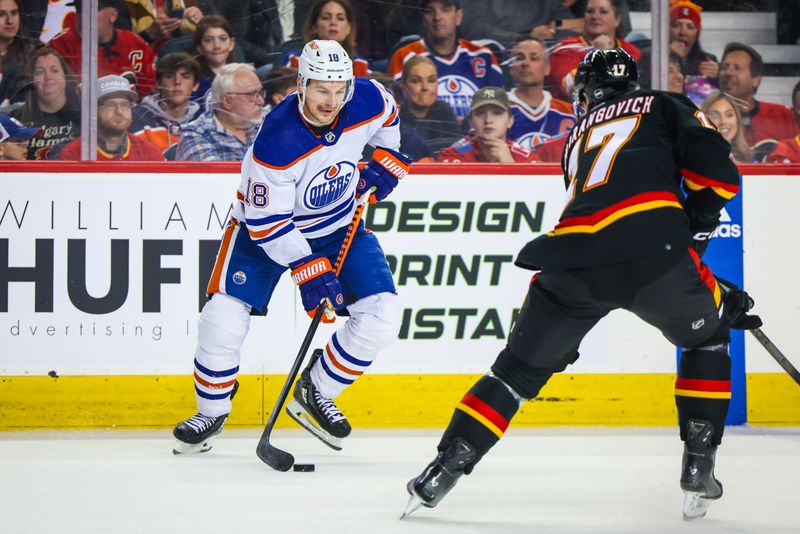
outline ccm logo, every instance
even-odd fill
[[[397,178],[400,179],[404,178],[408,174],[408,170],[394,160],[388,156],[384,156],[382,160],[378,163]]]

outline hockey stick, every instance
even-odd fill
[[[777,362],[790,376],[800,387],[800,372],[772,342],[760,328],[756,328],[749,331],[756,339]]]
[[[798,385],[800,385],[800,372],[777,347],[759,327],[751,329],[748,329],[755,338]],[[731,283],[716,276],[717,281],[722,293],[726,294],[734,288]],[[752,299],[750,299],[750,306],[754,305]]]
[[[257,445],[256,452],[258,457],[265,463],[273,469],[284,472],[292,468],[294,461],[293,455],[276,447],[270,443],[270,436],[292,386],[319,325],[326,308],[326,304],[323,300],[316,310],[314,316],[296,357]],[[337,256],[334,267],[335,275],[339,275],[362,216],[366,204],[374,188],[360,198],[352,219],[347,228],[346,234]]]

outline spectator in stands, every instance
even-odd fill
[[[268,113],[286,97],[296,89],[297,81],[297,70],[279,66],[270,70],[262,80],[262,84],[266,92],[264,113]]]
[[[556,21],[573,18],[571,12],[558,0],[541,0],[534,2],[527,0],[461,0],[464,16],[460,29],[463,37],[473,40],[490,39],[499,43],[505,48],[511,48],[522,34],[550,39],[555,35]]]
[[[145,97],[139,105],[133,109],[133,122],[129,130],[137,137],[150,143],[164,153],[179,141],[182,126],[197,118],[202,111],[198,103],[191,101],[191,94],[197,88],[200,66],[189,54],[177,52],[160,57],[156,65],[157,91]]]
[[[269,64],[271,66],[276,59],[274,49],[285,40],[280,19],[282,14],[279,8],[279,4],[283,9],[292,10],[294,2],[277,0],[215,0],[216,5],[220,12],[230,23],[233,30],[232,34],[244,55],[244,60],[258,67]]]
[[[699,37],[702,27],[702,21],[701,16],[702,8],[689,0],[672,0],[670,4],[670,48],[684,59],[686,75],[701,75],[716,82],[719,74],[719,63],[714,55],[703,50],[700,44]]]
[[[712,122],[723,137],[731,146],[731,159],[737,163],[752,163],[752,154],[745,140],[741,126],[742,122],[740,113],[731,98],[723,93],[717,92],[709,96],[702,105],[702,110]]]
[[[449,103],[460,123],[468,115],[473,94],[482,87],[503,85],[502,71],[493,53],[489,49],[471,41],[458,38],[458,28],[463,17],[463,12],[457,0],[422,0],[424,38],[413,41],[397,50],[389,61],[387,73],[397,79],[401,79],[403,66],[408,60],[417,55],[430,56],[436,65],[438,76],[438,98]]]
[[[0,105],[4,105],[10,102],[20,101],[23,97],[20,91],[26,82],[26,75],[30,69],[30,62],[34,47],[34,43],[30,41],[22,26],[18,0],[0,0]]]
[[[249,146],[253,143],[262,119],[265,92],[253,66],[249,64],[231,63],[222,67],[217,74],[212,85],[210,102],[211,108],[195,120],[184,127],[177,149],[176,160],[209,161],[242,161]]]
[[[414,162],[434,162],[433,153],[427,141],[417,130],[414,125],[403,121],[401,111],[400,125],[399,125],[401,140],[400,151],[410,156]],[[404,91],[401,84],[386,74],[381,72],[374,72],[370,74],[369,78],[379,82],[393,97],[398,107],[403,103]],[[374,148],[368,145],[363,149],[361,160],[366,161],[371,160]]]
[[[622,0],[588,0],[584,18],[584,28],[582,36],[568,37],[558,42],[551,55],[551,70],[548,80],[549,89],[555,95],[561,98],[570,98],[576,68],[583,57],[590,48],[605,50],[615,48],[622,48],[632,56],[634,60],[639,61],[641,54],[640,50],[630,43],[624,40],[618,35],[622,19]]]
[[[97,159],[101,161],[163,161],[164,157],[159,150],[149,143],[139,139],[128,132],[132,122],[132,109],[138,96],[126,78],[116,75],[106,75],[97,80]],[[65,145],[54,158],[61,160],[79,160],[81,156],[81,136]]]
[[[507,133],[514,121],[510,108],[508,96],[501,87],[485,87],[478,90],[473,97],[469,119],[473,132],[439,153],[438,161],[453,163],[480,162],[507,163],[533,162],[532,154],[508,138]]]
[[[532,151],[535,146],[553,137],[566,135],[572,128],[576,121],[571,104],[553,97],[548,91],[544,90],[544,82],[550,71],[550,62],[546,46],[543,41],[535,37],[527,36],[519,39],[512,49],[512,61],[510,72],[514,82],[514,87],[509,94],[509,99],[514,122],[507,136],[527,150]]]
[[[438,82],[436,66],[429,56],[419,55],[413,57],[404,64],[401,81],[405,97],[401,102],[400,109],[400,119],[401,125],[405,125],[414,129],[424,138],[429,149],[434,153],[451,145],[460,138],[459,129],[456,118],[450,106],[445,102],[438,99]]]
[[[197,54],[196,58],[200,66],[200,76],[197,89],[192,93],[192,100],[198,102],[205,112],[205,98],[211,86],[216,73],[220,71],[222,67],[235,61],[235,49],[236,43],[231,25],[223,16],[211,15],[201,19],[194,36],[193,48]]]
[[[356,25],[352,7],[349,0],[316,0],[312,7],[303,29],[303,39],[305,43],[315,39],[334,40],[340,43],[350,57],[353,63],[353,72],[356,77],[365,77],[369,75],[369,67],[368,62],[357,54],[356,47]],[[298,62],[301,50],[296,50],[287,53],[282,60],[283,65],[294,69],[298,69]]]
[[[720,73],[720,86],[723,91],[733,97],[741,112],[745,138],[753,153],[756,161],[763,161],[774,148],[777,140],[794,137],[798,132],[798,126],[795,122],[790,110],[786,106],[757,100],[753,98],[761,82],[764,67],[762,56],[750,46],[736,42],[727,44],[723,54]]]
[[[41,160],[48,159],[48,153],[53,147],[64,144],[80,136],[81,127],[80,92],[75,75],[62,56],[51,48],[40,48],[34,53],[32,71],[30,75],[32,82],[30,88],[25,91],[24,105],[11,114],[22,123],[42,129],[42,135],[30,138],[28,142],[28,160]]]
[[[674,51],[670,51],[668,61],[667,84],[667,91],[683,94],[684,93],[685,71],[684,62],[682,57]]]
[[[28,147],[29,140],[41,135],[41,129],[37,128],[27,128],[21,123],[15,119],[6,115],[0,114],[0,160],[9,161],[18,161],[27,159]]]
[[[139,35],[157,51],[161,44],[167,40],[173,38],[193,34],[197,25],[204,15],[217,13],[213,0],[125,0],[131,18],[131,31]]]
[[[701,18],[702,8],[689,0],[673,0],[670,4],[670,42],[671,52],[678,54],[684,61],[684,73],[683,92],[699,107],[707,97],[717,90],[718,84],[719,64],[715,56],[703,50],[699,41],[699,35],[702,29]]]
[[[143,96],[155,90],[154,52],[142,38],[132,32],[115,28],[113,23],[117,20],[120,10],[125,9],[120,0],[98,0],[97,26],[98,38],[98,78],[111,74],[121,75],[127,72],[133,72],[136,78],[136,91]],[[47,45],[61,54],[79,78],[81,71],[81,17],[78,15],[75,28],[66,30],[49,41]],[[82,0],[74,0],[79,14],[82,7]]]
[[[800,134],[790,138],[780,140],[770,155],[768,161],[771,163],[800,163]],[[800,128],[800,81],[794,87],[792,93],[792,113],[797,124]]]

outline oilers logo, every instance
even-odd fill
[[[319,209],[329,205],[342,198],[348,189],[353,177],[355,173],[355,166],[352,162],[342,161],[327,167],[321,170],[311,179],[306,188],[304,196],[304,205],[309,209]]]
[[[552,137],[541,132],[528,132],[515,140],[518,144],[527,150],[531,151],[538,145],[545,142]]]
[[[232,275],[232,280],[235,284],[239,285],[243,285],[247,280],[247,278],[246,274],[242,271],[238,271]]]
[[[465,117],[469,115],[469,110],[473,96],[478,88],[472,81],[464,77],[450,74],[441,76],[438,82],[438,99],[447,102],[458,117]]]

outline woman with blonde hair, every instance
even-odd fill
[[[303,28],[303,38],[305,43],[314,39],[333,40],[337,41],[347,53],[353,64],[353,72],[356,77],[367,77],[370,73],[368,62],[356,53],[356,23],[352,6],[349,0],[317,0],[312,6]],[[283,65],[297,70],[300,50],[296,50],[287,53],[282,59]]]
[[[712,122],[723,137],[731,146],[731,159],[737,163],[752,163],[752,154],[745,140],[741,126],[742,122],[740,111],[731,97],[722,92],[715,92],[706,98],[702,106],[702,110]]]
[[[428,56],[416,55],[407,61],[403,66],[401,81],[406,99],[400,104],[400,117],[401,123],[412,127],[418,131],[426,141],[432,151],[437,152],[441,149],[449,146],[460,138],[460,131],[455,114],[449,104],[438,99],[438,78],[435,64]]]

